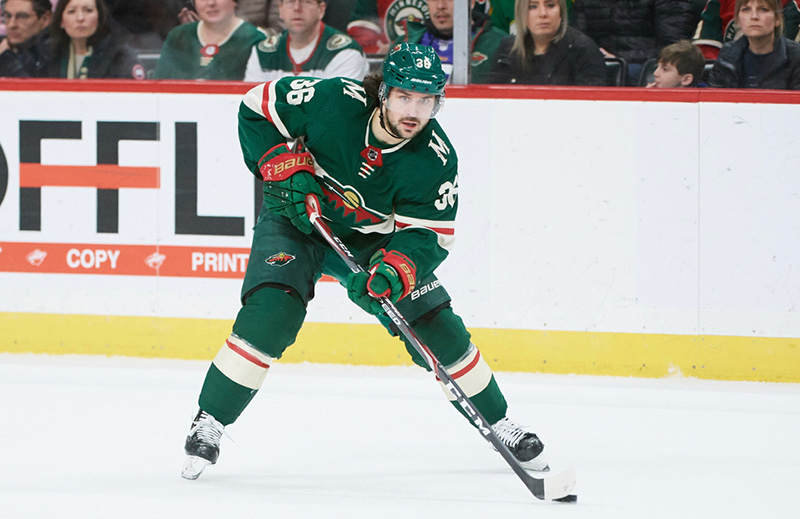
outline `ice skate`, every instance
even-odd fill
[[[200,409],[193,422],[185,443],[185,452],[187,456],[181,474],[184,479],[196,480],[207,466],[215,464],[219,455],[219,446],[221,437],[224,431],[224,426],[212,416]]]
[[[492,428],[503,443],[526,470],[540,472],[545,472],[549,471],[549,467],[543,455],[544,445],[536,434],[527,430],[522,426],[510,420],[506,417],[493,424]]]

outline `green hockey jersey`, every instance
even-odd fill
[[[354,251],[374,250],[375,244],[390,240],[384,247],[407,254],[417,267],[417,279],[424,279],[445,259],[454,242],[454,225],[458,202],[457,157],[452,145],[436,120],[430,120],[424,129],[413,138],[392,146],[379,142],[370,131],[371,120],[379,114],[359,81],[342,78],[326,79],[286,78],[257,86],[248,92],[240,105],[239,120],[239,136],[245,162],[250,170],[260,178],[259,161],[275,146],[302,136],[315,162],[316,177],[324,192],[323,215],[330,220],[331,229]]]
[[[265,82],[292,75],[297,76],[301,75],[322,78],[345,77],[362,80],[369,71],[369,64],[359,44],[349,36],[321,22],[319,35],[316,40],[304,49],[289,51],[290,37],[288,30],[260,42],[252,51],[246,68],[245,81],[252,82]]]
[[[218,80],[243,80],[248,57],[254,45],[266,37],[266,33],[247,22],[243,22],[234,30],[226,41],[219,45],[206,45],[200,38],[200,21],[177,26],[169,32],[163,46],[154,74],[155,79],[195,79]]]

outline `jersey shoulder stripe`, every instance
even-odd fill
[[[395,225],[399,231],[413,229],[430,231],[436,235],[438,245],[448,252],[452,251],[455,241],[455,221],[433,220],[429,220],[407,217],[397,214],[395,216]]]

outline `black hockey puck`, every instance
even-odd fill
[[[560,498],[552,500],[556,502],[569,503],[576,503],[578,498],[579,497],[575,494],[571,494]]]

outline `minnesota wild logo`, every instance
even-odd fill
[[[421,23],[428,17],[428,9],[427,0],[396,0],[387,9],[384,21],[384,30],[390,42],[395,41],[399,36],[403,36],[405,32],[404,28],[401,22],[406,21],[411,21]]]
[[[283,252],[278,253],[273,255],[266,259],[265,262],[270,265],[277,266],[284,266],[294,260],[296,256]]]

